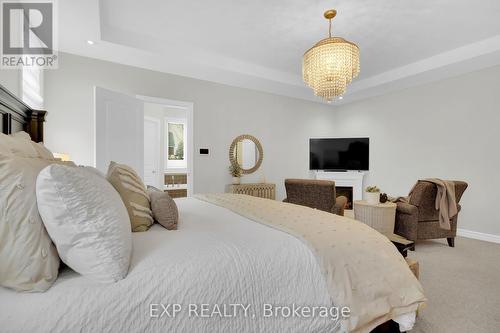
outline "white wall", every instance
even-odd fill
[[[94,165],[94,124],[93,85],[130,94],[164,98],[194,103],[194,140],[195,144],[194,167],[194,192],[221,192],[230,180],[228,169],[228,149],[233,139],[240,134],[252,134],[261,141],[264,151],[263,164],[257,174],[245,176],[242,181],[250,182],[258,180],[263,173],[268,181],[277,183],[278,198],[284,198],[283,179],[287,177],[308,177],[308,138],[312,136],[334,136],[334,113],[331,107],[321,104],[198,80],[145,70],[98,60],[60,53],[59,69],[45,72],[45,103],[48,113],[45,135],[45,144],[54,151],[69,153],[76,163]],[[210,156],[198,155],[199,148],[210,148]]]
[[[195,178],[195,192],[220,192],[231,179],[227,171],[229,146],[233,138],[241,134],[252,134],[260,140],[264,149],[264,160],[261,168],[256,174],[245,176],[243,180],[247,182],[258,181],[263,174],[268,181],[277,183],[278,199],[284,198],[283,179],[289,177],[311,177],[308,167],[308,137],[370,136],[371,142],[370,171],[364,184],[377,184],[386,192],[393,195],[405,195],[417,179],[431,177],[466,180],[470,185],[462,200],[463,209],[458,227],[485,233],[500,235],[500,219],[496,208],[497,194],[500,184],[497,173],[500,165],[498,126],[500,122],[500,67],[493,68],[383,96],[335,108],[305,101],[135,68],[77,56],[61,53],[59,70],[46,71],[45,80],[46,107],[49,112],[46,125],[46,143],[53,151],[69,152],[77,163],[94,164],[93,85],[136,95],[158,97],[194,103]],[[198,154],[199,148],[210,148],[210,156],[203,156]]]
[[[21,77],[20,70],[14,69],[0,69],[0,84],[6,88],[11,92],[17,96],[20,97],[20,79]]]
[[[417,179],[429,177],[463,180],[468,182],[469,186],[461,201],[463,209],[457,227],[500,236],[500,215],[498,211],[498,195],[500,187],[500,137],[499,133],[500,119],[500,66],[395,93],[343,106],[336,110],[337,122],[336,136],[370,136],[370,171],[364,184],[378,185],[383,191],[393,195],[406,195]]]

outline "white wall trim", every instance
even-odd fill
[[[498,243],[500,244],[500,235],[489,234],[465,229],[458,228],[457,231],[457,235],[462,237],[480,240],[489,242]]]

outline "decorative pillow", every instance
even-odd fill
[[[111,162],[108,169],[107,178],[120,195],[127,209],[129,215],[131,226],[133,232],[147,231],[154,222],[150,206],[150,200],[144,184],[141,179],[133,169],[128,166],[114,162]]]
[[[0,132],[0,143],[1,151],[4,151],[4,155],[11,154],[22,157],[31,157],[35,158],[40,156],[33,146],[28,134],[25,132],[18,132],[11,135],[6,135]]]
[[[119,195],[106,179],[84,168],[75,168],[54,164],[47,167],[40,172],[36,184],[36,192],[40,214],[47,231],[57,247],[61,260],[75,271],[93,280],[106,283],[121,280],[127,275],[130,260],[132,245],[130,225],[126,209]]]
[[[44,143],[39,143],[31,142],[33,147],[37,152],[39,157],[43,159],[50,160],[55,160],[55,159],[51,151],[46,148],[43,144]]]
[[[19,131],[21,132],[16,132],[10,135],[1,134],[0,139],[0,151],[5,150],[4,146],[13,154],[24,157],[36,157],[48,160],[54,160],[53,154],[41,143],[37,143],[32,141],[30,135],[23,131]]]
[[[40,171],[53,162],[37,158],[29,158],[0,152],[0,285],[20,291],[46,291],[56,279],[58,274],[59,260],[58,254],[47,233],[38,212],[35,189],[36,179]]]
[[[153,189],[148,189],[149,194],[151,202],[151,209],[155,220],[164,227],[169,230],[176,230],[178,222],[178,209],[175,201],[171,198],[167,192],[165,192]]]

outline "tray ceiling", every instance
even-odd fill
[[[182,0],[170,1],[152,0],[148,1],[116,0],[88,1],[67,0],[59,2],[60,24],[60,49],[64,51],[161,71],[320,102],[301,81],[301,59],[304,51],[327,34],[327,21],[322,18],[323,11],[333,5],[339,12],[333,23],[333,33],[359,44],[361,52],[361,74],[350,87],[342,103],[348,102],[494,65],[500,64],[500,3],[496,0],[469,1],[463,0],[408,1],[394,0],[369,1],[363,0],[312,1],[308,0],[274,1],[257,0],[244,2],[227,0],[209,1]],[[93,46],[85,44],[86,39],[97,41]]]

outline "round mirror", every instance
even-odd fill
[[[259,141],[254,137],[250,135],[241,135],[234,139],[230,147],[229,153],[229,157],[231,164],[238,165],[241,169],[243,174],[249,174],[255,172],[260,166],[262,162],[263,156],[263,150],[261,145]]]

